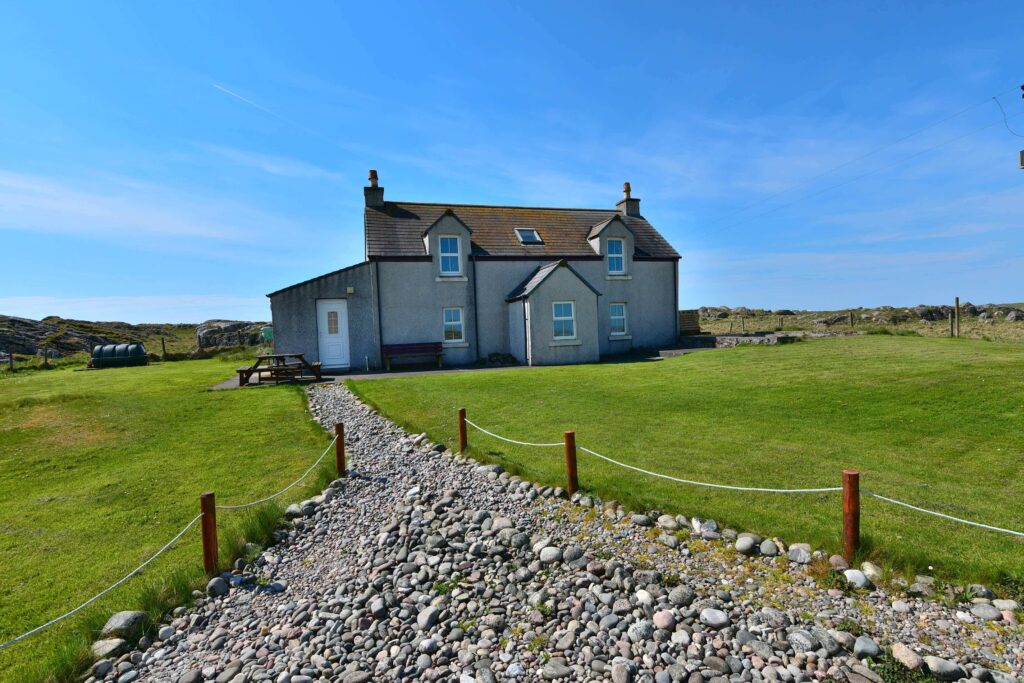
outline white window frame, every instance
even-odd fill
[[[439,272],[442,277],[455,277],[462,276],[461,239],[456,235],[444,234],[446,235],[439,235],[438,244]],[[455,271],[445,270],[444,264],[445,258],[453,256],[456,258],[457,268]],[[454,254],[444,252],[443,245],[445,239],[454,239],[456,248]]]
[[[460,344],[465,342],[464,317],[462,307],[444,307],[442,310],[442,339],[444,344]],[[448,311],[456,311],[458,315],[457,323],[458,327],[459,338],[455,339],[447,339],[448,325],[456,325],[456,321],[448,322],[447,317]]]
[[[626,273],[625,250],[625,240],[621,238],[609,238],[606,243],[607,255],[607,266],[608,274],[613,275],[623,275]],[[611,250],[611,246],[613,242],[621,245],[621,252],[617,254],[612,254]],[[620,259],[621,266],[618,270],[612,268],[612,258]]]
[[[554,301],[552,304],[552,331],[554,340],[575,340],[577,337],[576,332],[575,301]],[[572,335],[566,336],[564,335],[560,336],[555,333],[556,322],[570,320],[572,327]],[[569,305],[571,313],[570,316],[558,316],[556,313],[556,308],[561,305]]]
[[[612,302],[609,306],[609,332],[610,336],[625,336],[629,334],[628,319],[627,302]],[[613,321],[620,318],[622,321],[622,331],[614,331]],[[614,316],[613,311],[615,306],[622,306],[622,316]]]

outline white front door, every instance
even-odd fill
[[[319,359],[323,368],[347,368],[350,364],[347,310],[347,301],[343,299],[324,299],[316,301],[318,336]]]

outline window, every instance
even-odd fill
[[[520,243],[524,245],[542,245],[543,241],[536,229],[526,228],[516,228],[515,231]]]
[[[610,335],[625,335],[627,331],[626,303],[612,303],[610,306]]]
[[[576,339],[575,330],[574,302],[553,302],[553,336],[555,340],[564,339]]]
[[[625,273],[624,255],[624,241],[621,239],[610,239],[607,241],[608,265],[608,274],[621,274]]]
[[[443,338],[444,342],[464,342],[464,337],[462,314],[463,309],[459,307],[448,307],[443,309],[443,321],[444,331]]]
[[[334,335],[339,333],[339,317],[337,311],[328,311],[327,316],[327,329],[328,334]]]
[[[461,264],[459,242],[459,238],[455,236],[441,236],[439,241],[440,247],[440,271],[441,275],[461,275]]]

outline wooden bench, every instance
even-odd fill
[[[382,350],[386,368],[389,372],[391,369],[391,360],[396,357],[411,356],[424,356],[431,355],[435,356],[438,369],[442,366],[442,353],[443,347],[442,342],[419,342],[417,343],[391,344],[383,345]]]

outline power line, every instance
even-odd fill
[[[830,168],[785,189],[762,198],[738,210],[727,215],[723,218],[727,219],[800,188],[806,186],[823,177],[899,144],[909,139],[960,116],[987,103],[988,99],[978,102],[893,141]],[[991,98],[996,99],[997,95]]]
[[[807,195],[805,195],[785,204],[778,205],[767,211],[745,218],[722,227],[722,229],[728,229],[768,215],[780,210],[857,181],[874,174],[897,166],[933,150],[960,140],[981,131],[997,125],[1002,121],[996,121],[974,129],[962,134],[904,157],[890,164],[879,167]],[[1016,118],[1024,114],[1023,112],[1009,118]]]
[[[1018,137],[1024,138],[1024,135],[1019,134],[1014,131],[1009,125],[1007,118],[1006,112],[998,98],[998,96],[993,96],[992,99],[996,103],[999,108],[1002,115],[1004,124],[1007,130],[1012,134]]]

